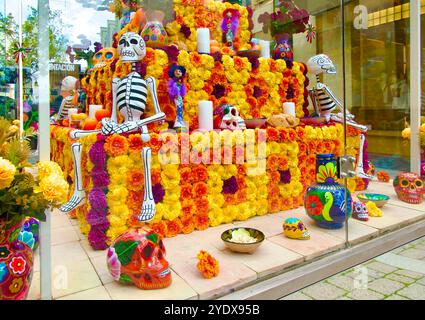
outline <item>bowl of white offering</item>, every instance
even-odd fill
[[[222,233],[221,238],[227,247],[232,251],[242,253],[253,253],[261,244],[264,241],[265,237],[264,233],[256,229],[242,227],[244,228],[233,228],[226,231]]]

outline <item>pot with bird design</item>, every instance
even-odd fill
[[[320,154],[316,156],[316,182],[307,189],[304,202],[307,214],[314,220],[319,227],[330,229],[339,229],[343,227],[347,218],[351,217],[352,211],[352,200],[350,192],[337,182],[338,177],[337,172],[337,160],[333,154]]]

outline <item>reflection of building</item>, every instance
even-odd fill
[[[105,27],[101,27],[100,33],[101,41],[103,47],[111,47],[113,43],[113,35],[121,29],[120,25],[119,20],[108,20],[107,22],[107,26]]]

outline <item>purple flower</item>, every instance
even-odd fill
[[[104,149],[104,143],[101,141],[96,141],[92,146],[89,152],[89,157],[91,161],[94,165],[95,166],[103,168],[105,165],[106,159],[106,155]]]
[[[279,171],[280,173],[281,181],[279,181],[283,184],[289,184],[291,181],[291,174],[289,170],[284,170],[286,171]]]
[[[101,50],[102,50],[103,47],[101,43],[97,42],[95,42],[94,45],[95,53]]]
[[[287,91],[287,94],[286,99],[289,100],[294,98],[294,90],[292,86],[293,85],[289,85],[289,87]]]
[[[94,167],[91,173],[90,174],[91,177],[93,182],[93,186],[96,188],[104,188],[108,187],[109,183],[109,176],[107,172],[103,169],[99,167]]]
[[[90,244],[94,250],[104,250],[108,248],[107,242],[108,238],[105,233],[107,229],[96,227],[92,227],[88,235],[88,239]]]
[[[238,191],[238,187],[236,177],[232,176],[230,179],[224,180],[223,187],[223,193],[226,194],[234,194]]]
[[[189,38],[191,34],[191,30],[187,25],[183,24],[181,27],[180,32],[187,38]]]
[[[263,93],[261,88],[257,86],[254,86],[253,95],[255,99],[256,97],[256,99],[262,96]]]
[[[213,57],[215,62],[219,62],[222,63],[222,56],[221,52],[218,51],[214,53],[213,52],[212,57]]]
[[[146,72],[147,67],[146,64],[142,63],[143,62],[140,62],[136,63],[136,72],[140,74],[143,78],[146,76],[147,70]]]
[[[225,95],[225,88],[224,86],[220,84],[216,84],[215,86],[214,84],[212,95],[216,97],[216,99],[219,99]]]
[[[250,57],[248,59],[252,66],[252,69],[257,69],[259,66],[260,65],[258,57],[254,56]]]
[[[165,47],[164,50],[167,54],[170,62],[176,62],[179,54],[179,51],[177,47],[178,46],[172,45]]]
[[[88,224],[89,223],[91,227],[95,226],[104,225],[107,223],[109,223],[104,213],[100,214],[96,211],[92,209],[87,213],[86,219]]]
[[[152,187],[152,190],[155,202],[156,203],[162,202],[163,199],[165,194],[165,191],[160,183],[158,183]]]
[[[89,200],[91,205],[91,209],[96,211],[98,212],[102,212],[106,214],[107,208],[107,202],[105,194],[100,188],[93,188],[90,192],[89,196]]]
[[[31,110],[31,105],[26,101],[24,101],[23,104],[23,110],[25,113],[29,113]]]

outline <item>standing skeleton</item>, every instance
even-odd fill
[[[133,63],[132,73],[121,79],[115,77],[112,82],[113,98],[113,102],[111,119],[102,119],[102,129],[89,131],[83,130],[75,130],[70,133],[71,138],[78,139],[93,133],[101,133],[105,135],[128,133],[141,129],[142,133],[141,137],[144,142],[148,142],[150,138],[147,127],[148,123],[161,122],[165,119],[165,114],[161,112],[158,100],[155,79],[150,77],[145,80],[142,76],[135,71],[135,63],[143,59],[146,54],[146,46],[144,40],[137,33],[127,32],[120,39],[118,47],[118,51],[121,57],[123,63]],[[142,151],[142,156],[144,164],[144,200],[139,218],[140,221],[148,221],[152,220],[156,212],[155,203],[152,190],[151,173],[151,148],[145,147]],[[69,212],[85,203],[86,196],[82,183],[81,160],[82,147],[81,143],[77,142],[72,145],[72,149],[74,164],[74,175],[75,189],[72,198],[61,209],[62,212]],[[155,109],[155,115],[141,120],[141,117],[145,112],[148,90],[148,86],[152,98]],[[117,123],[118,114],[117,116],[118,109],[124,118],[122,125]]]
[[[326,74],[336,74],[336,69],[333,63],[329,57],[323,54],[319,54],[310,58],[307,64],[308,70],[312,73],[316,75],[317,83],[316,87],[310,90],[309,94],[313,104],[316,114],[326,118],[326,122],[332,120],[340,123],[344,123],[344,107],[335,96],[329,87],[320,81],[319,75],[323,73]],[[363,152],[365,141],[365,134],[367,131],[367,127],[359,124],[354,121],[354,116],[347,110],[346,120],[348,125],[361,130],[361,139],[356,172],[358,177],[362,178],[373,179],[373,177],[364,172],[363,156]],[[339,113],[333,113],[334,109],[338,109]]]

